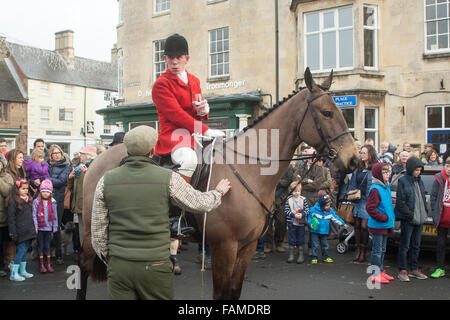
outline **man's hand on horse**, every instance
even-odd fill
[[[231,186],[230,181],[227,179],[222,179],[217,185],[215,189],[216,190],[222,193],[222,195],[224,195],[230,190]]]

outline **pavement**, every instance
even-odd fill
[[[247,278],[244,282],[241,299],[246,300],[406,300],[412,299],[435,300],[450,300],[450,276],[447,269],[447,275],[439,280],[432,279],[422,280],[412,279],[407,284],[396,279],[390,283],[379,288],[370,289],[367,285],[369,263],[352,263],[354,252],[351,250],[344,254],[337,253],[336,248],[337,240],[329,240],[331,257],[336,262],[329,264],[319,261],[318,265],[312,265],[306,255],[306,262],[300,265],[295,263],[290,264],[286,263],[288,253],[271,253],[266,255],[266,259],[260,260],[252,260],[246,272]],[[28,262],[28,271],[35,274],[35,277],[21,282],[10,281],[8,277],[0,278],[0,300],[74,300],[76,295],[75,290],[69,290],[67,283],[72,274],[67,272],[68,267],[76,264],[71,256],[66,256],[64,265],[54,265],[55,273],[51,274],[39,274],[37,261]],[[201,265],[195,262],[197,254],[197,244],[191,243],[186,246],[187,250],[180,251],[178,258],[182,268],[182,274],[174,277],[175,300],[212,300],[212,270],[201,271]],[[106,290],[106,283],[95,283],[89,280],[87,296],[87,300],[102,300],[107,299]],[[427,275],[434,271],[435,255],[433,251],[422,251],[420,257],[419,263],[423,272]],[[390,275],[396,276],[398,271],[396,265],[396,251],[388,252],[385,261],[385,267]]]

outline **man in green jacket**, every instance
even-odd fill
[[[128,157],[124,158],[119,167],[107,172],[98,182],[94,198],[91,227],[93,248],[102,261],[108,266],[107,287],[109,299],[173,299],[173,265],[170,259],[169,202],[194,213],[204,213],[217,208],[221,202],[221,197],[227,193],[230,188],[230,182],[226,179],[221,180],[214,190],[203,193],[194,189],[179,174],[158,166],[150,158],[157,140],[157,133],[152,127],[140,126],[129,131],[124,138],[124,143],[127,149]]]

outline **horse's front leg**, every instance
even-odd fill
[[[236,260],[237,254],[237,242],[230,240],[224,240],[211,244],[210,243],[211,251],[213,278],[213,299],[218,300],[227,300],[231,299],[231,281]]]
[[[232,277],[231,290],[231,300],[236,300],[240,299],[243,282],[245,277],[245,273],[252,257],[256,249],[257,244],[257,240],[256,240],[244,246],[244,247],[239,250]]]

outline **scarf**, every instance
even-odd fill
[[[40,227],[44,227],[46,226],[45,217],[45,212],[44,205],[42,197],[41,197],[39,201],[38,212],[38,226]],[[47,199],[46,200],[48,212],[48,222],[56,220],[53,210],[51,197]]]
[[[78,179],[80,176],[82,171],[81,170],[81,165],[83,165],[87,166],[91,163],[93,159],[90,159],[88,160],[84,163],[80,163],[75,169],[74,173],[74,177]]]

